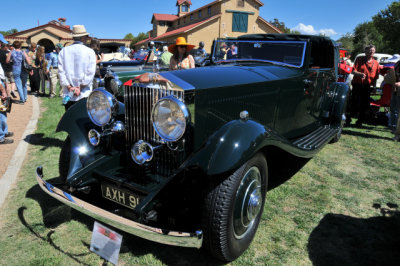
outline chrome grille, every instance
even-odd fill
[[[153,145],[157,145],[162,143],[161,138],[156,134],[151,121],[151,114],[154,104],[160,99],[166,96],[173,95],[182,100],[183,102],[184,92],[182,89],[176,89],[169,86],[161,86],[157,84],[149,84],[145,85],[141,84],[134,84],[131,86],[125,86],[125,94],[124,98],[125,104],[125,116],[127,129],[126,132],[126,140],[129,148],[130,147],[139,140],[143,140]]]

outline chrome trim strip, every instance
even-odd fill
[[[38,183],[42,190],[52,197],[56,199],[70,207],[75,209],[97,220],[105,223],[131,234],[145,239],[159,243],[176,246],[196,248],[200,248],[202,245],[203,235],[201,230],[197,231],[194,233],[181,232],[165,230],[149,226],[135,222],[107,211],[83,201],[57,188],[43,180],[43,170],[41,166],[39,166],[36,171],[36,178]]]

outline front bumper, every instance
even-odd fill
[[[152,241],[169,245],[185,247],[200,248],[202,244],[202,231],[196,231],[195,233],[191,233],[172,231],[157,228],[138,223],[107,211],[81,200],[55,187],[43,179],[43,169],[40,165],[36,171],[36,178],[39,185],[42,189],[44,191],[52,197],[69,206],[99,221],[103,222],[128,233]]]

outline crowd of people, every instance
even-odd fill
[[[56,89],[59,82],[60,88],[59,96],[64,96],[69,95],[69,101],[64,104],[66,110],[77,101],[89,95],[92,87],[92,83],[96,70],[96,66],[101,60],[101,55],[95,52],[97,47],[92,49],[86,46],[85,44],[89,35],[83,25],[74,25],[72,30],[73,44],[64,48],[61,43],[56,44],[53,51],[46,56],[44,46],[40,46],[33,42],[29,46],[27,50],[22,49],[22,42],[18,41],[11,43],[7,42],[2,34],[0,34],[0,97],[1,101],[0,108],[0,144],[6,144],[13,143],[13,132],[8,131],[7,118],[7,112],[10,111],[12,102],[23,105],[28,99],[27,82],[29,78],[30,93],[33,94],[46,96],[46,87],[49,87],[48,96],[50,99],[57,95]],[[47,81],[49,86],[45,85]]]

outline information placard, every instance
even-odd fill
[[[122,236],[114,231],[99,223],[95,220],[93,231],[90,248],[91,251],[97,254],[108,261],[109,261],[115,265],[119,264],[118,263],[118,259],[122,240]]]

